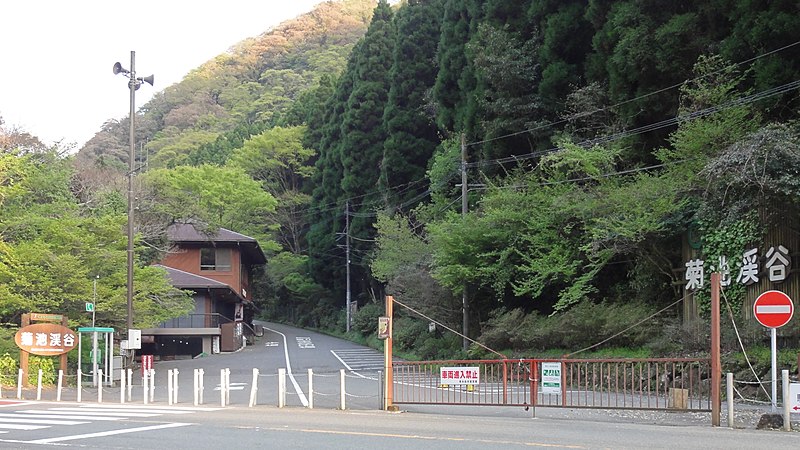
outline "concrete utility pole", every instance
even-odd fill
[[[350,224],[349,217],[349,199],[346,203],[345,211],[346,225],[345,236],[346,242],[345,247],[346,245],[346,332],[350,332],[351,322],[351,288],[350,265],[350,237],[349,230]]]
[[[461,139],[461,162],[462,194],[462,218],[465,217],[468,211],[468,194],[467,173],[466,169],[467,157],[465,134],[462,132]],[[468,334],[469,320],[467,292],[467,283],[465,282],[463,287],[462,298],[462,312],[463,316],[462,331],[463,336],[462,341],[462,346],[464,351],[468,351],[469,346]]]

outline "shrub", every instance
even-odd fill
[[[6,352],[0,359],[0,384],[6,386],[17,385],[18,369],[18,364],[16,359]]]
[[[621,303],[595,303],[584,301],[563,312],[545,318],[536,312],[526,313],[520,310],[497,310],[484,325],[480,341],[491,348],[509,348],[515,351],[544,351],[549,349],[558,348],[572,351],[593,345],[610,338],[602,347],[640,347],[652,342],[663,332],[668,321],[662,318],[645,319],[654,313],[654,308],[646,305]],[[627,330],[625,329],[642,321],[642,323]]]
[[[378,318],[384,314],[384,306],[374,302],[370,302],[359,309],[352,318],[351,329],[365,336],[375,335],[377,332]]]
[[[57,370],[55,364],[56,359],[53,357],[46,357],[31,355],[29,358],[28,372],[27,376],[29,384],[37,385],[38,381],[38,371],[41,369],[43,373],[42,378],[42,385],[52,385],[56,382],[57,376]]]

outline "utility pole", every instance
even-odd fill
[[[461,171],[462,203],[462,218],[464,218],[468,211],[468,190],[466,165],[467,161],[467,153],[465,135],[463,132],[461,135]],[[464,281],[462,296],[462,311],[463,315],[462,332],[463,335],[462,342],[463,351],[467,351],[469,347],[468,334],[469,319],[467,293],[467,283]]]
[[[350,259],[350,237],[349,230],[350,224],[349,217],[349,199],[346,203],[345,211],[346,225],[345,235],[346,239],[346,290],[346,332],[349,333],[351,324],[351,294]]]

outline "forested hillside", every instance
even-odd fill
[[[396,344],[423,357],[452,357],[459,353],[462,339],[449,332],[429,331],[430,320],[461,331],[465,299],[470,337],[494,348],[528,353],[556,347],[573,350],[608,339],[607,345],[641,346],[667,353],[698,338],[683,321],[681,301],[690,297],[704,315],[709,273],[724,264],[735,280],[744,265],[742,250],[800,243],[800,126],[797,121],[800,110],[800,6],[794,1],[719,0],[700,2],[565,0],[408,0],[392,6],[385,0],[345,0],[320,3],[314,11],[237,45],[155,96],[137,115],[139,224],[139,255],[142,273],[163,247],[164,224],[193,219],[257,237],[270,254],[255,295],[265,318],[344,331],[347,284],[358,307],[352,322],[353,334],[373,335],[386,292],[425,316],[398,309]],[[46,151],[6,151],[0,171],[7,181],[17,169],[31,180],[25,195],[11,182],[0,180],[2,209],[0,287],[19,276],[10,256],[25,249],[23,235],[51,245],[53,235],[33,221],[75,217],[77,228],[102,225],[110,240],[124,218],[124,173],[127,169],[127,120],[110,122],[72,159]],[[104,258],[76,253],[87,269],[73,273],[83,288]],[[748,286],[734,281],[725,293],[739,319]],[[64,171],[58,184],[35,185],[37,169],[45,163]],[[700,261],[705,284],[689,276],[687,260]],[[122,296],[125,278],[104,282],[107,289]],[[6,318],[23,309],[3,297]],[[787,267],[787,286],[797,286],[800,273]],[[787,242],[771,242],[771,231],[780,225]],[[797,317],[782,334],[798,337]],[[110,244],[125,247],[121,227]],[[41,268],[46,264],[32,257],[24,263]],[[43,301],[57,294],[32,290]],[[25,199],[9,209],[13,194]],[[797,259],[798,244],[788,252]]]

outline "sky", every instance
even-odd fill
[[[112,69],[115,62],[120,62],[124,68],[130,69],[131,51],[135,51],[136,74],[138,78],[154,74],[154,87],[144,84],[135,95],[137,110],[156,93],[179,81],[193,69],[227,50],[244,39],[257,36],[282,22],[309,11],[322,0],[227,0],[219,2],[176,0],[139,0],[132,2],[105,0],[3,0],[0,28],[0,113],[6,129],[17,128],[36,136],[48,146],[60,141],[63,149],[72,145],[75,152],[98,131],[107,120],[127,117],[130,109],[130,93],[125,75],[114,75]]]

